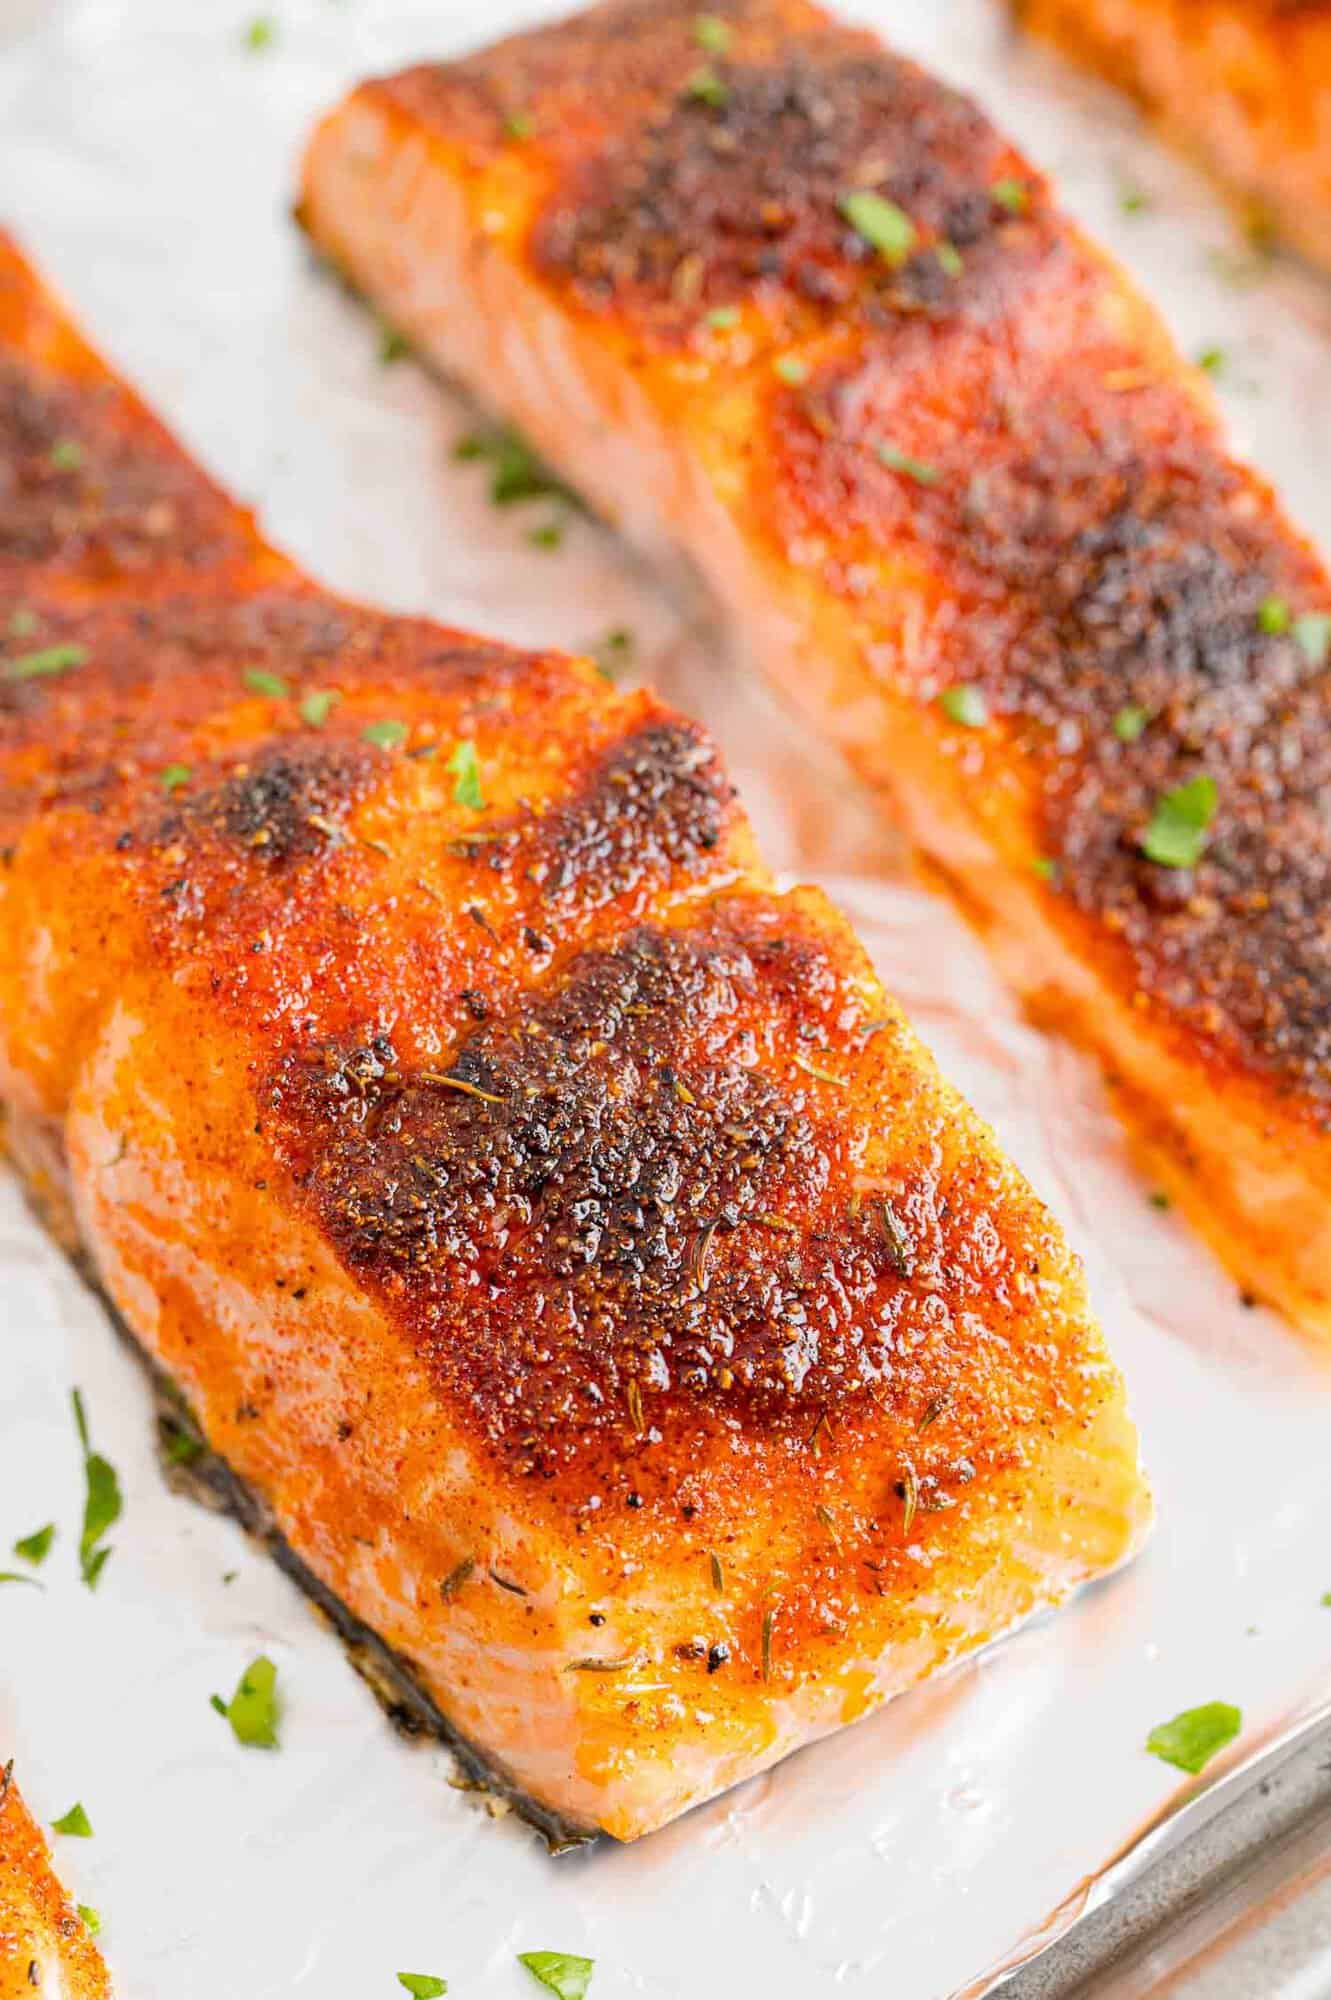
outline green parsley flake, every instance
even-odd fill
[[[253,692],[276,699],[285,699],[289,693],[288,685],[284,678],[277,674],[261,668],[249,667],[244,670],[243,678],[246,686]]]
[[[783,382],[791,386],[797,386],[807,381],[809,374],[809,365],[803,358],[793,355],[781,355],[773,363],[774,371]]]
[[[43,1590],[44,1586],[38,1579],[25,1573],[10,1571],[0,1571],[0,1584],[15,1583],[27,1585]]]
[[[1034,873],[1042,880],[1048,883],[1053,882],[1057,875],[1057,864],[1052,858],[1044,856],[1038,856],[1033,859],[1031,866]]]
[[[1292,636],[1311,665],[1316,668],[1324,667],[1331,652],[1331,613],[1304,613],[1294,619],[1291,628]]]
[[[589,655],[603,679],[614,682],[618,672],[627,668],[632,662],[634,647],[633,635],[626,627],[615,627],[589,647]]]
[[[490,499],[495,506],[504,507],[537,498],[556,498],[573,503],[576,497],[554,476],[520,435],[511,429],[501,427],[465,435],[454,448],[454,458],[460,461],[483,461],[491,467]]]
[[[66,1814],[52,1822],[53,1829],[59,1833],[82,1838],[93,1838],[93,1829],[85,1809],[82,1803],[75,1803]]]
[[[728,86],[709,65],[703,65],[693,72],[684,85],[684,96],[720,109],[728,102],[730,94]]]
[[[1228,1703],[1212,1702],[1183,1712],[1151,1731],[1145,1746],[1150,1753],[1192,1775],[1198,1774],[1212,1758],[1239,1734],[1242,1720],[1240,1709]]]
[[[78,470],[83,464],[83,451],[81,446],[76,440],[65,438],[59,440],[53,445],[49,457],[49,462],[53,469],[64,471]]]
[[[1197,366],[1205,372],[1213,376],[1221,375],[1227,364],[1227,353],[1221,346],[1212,345],[1201,350],[1197,357]]]
[[[191,767],[183,763],[171,763],[160,773],[159,782],[163,789],[170,792],[185,786],[193,775]]]
[[[543,549],[556,549],[562,546],[564,538],[564,524],[557,519],[545,522],[529,530],[526,538],[532,546]]]
[[[3,673],[6,679],[18,681],[56,675],[68,669],[83,665],[87,658],[86,648],[75,644],[58,644],[11,659],[4,664]]]
[[[92,1451],[81,1391],[75,1387],[71,1395],[78,1434],[84,1457],[86,1495],[79,1554],[82,1579],[87,1587],[94,1588],[112,1550],[97,1545],[122,1513],[122,1500],[116,1472],[105,1458]]]
[[[961,254],[950,241],[942,240],[935,245],[935,255],[938,263],[947,275],[955,278],[960,276],[965,268]]]
[[[77,1904],[77,1912],[91,1935],[95,1937],[99,1935],[102,1929],[102,1921],[99,1911],[93,1906]]]
[[[712,329],[721,330],[732,328],[739,322],[741,315],[738,307],[731,305],[714,308],[708,311],[705,316],[705,324]]]
[[[398,1972],[396,1976],[399,1984],[410,1994],[416,1996],[416,2000],[436,2000],[447,1992],[447,1982],[434,1975],[418,1973]]]
[[[244,32],[244,44],[250,51],[259,52],[271,47],[276,38],[276,24],[272,16],[258,16],[250,22]]]
[[[1173,868],[1190,868],[1196,864],[1205,848],[1207,833],[1215,814],[1218,794],[1215,779],[1206,773],[1163,794],[1157,801],[1150,821],[1141,839],[1141,851],[1156,864]]]
[[[1171,1198],[1164,1190],[1152,1190],[1148,1198],[1152,1207],[1163,1212],[1168,1211],[1171,1207]]]
[[[380,318],[378,322],[377,358],[381,366],[389,366],[407,357],[411,352],[411,345],[406,336],[388,322]]]
[[[32,1533],[15,1541],[13,1548],[14,1554],[34,1566],[40,1566],[49,1552],[56,1534],[55,1523],[49,1523]]]
[[[277,1725],[279,1718],[279,1702],[276,1689],[276,1664],[261,1654],[245,1669],[229,1704],[216,1694],[210,1697],[211,1706],[228,1720],[237,1741],[251,1747],[278,1749]]]
[[[1154,205],[1154,199],[1147,191],[1136,185],[1125,184],[1119,189],[1118,204],[1121,212],[1127,215],[1135,215],[1150,211]]]
[[[992,184],[990,191],[992,198],[1012,215],[1022,215],[1028,210],[1030,194],[1027,185],[1015,177],[1003,177]]]
[[[1257,622],[1260,630],[1267,635],[1281,635],[1288,631],[1291,621],[1290,609],[1286,600],[1279,596],[1272,594],[1263,599],[1257,610]]]
[[[1331,1589],[1323,1593],[1319,1601],[1322,1608],[1331,1608]]]
[[[950,687],[939,695],[939,705],[951,721],[967,728],[983,728],[988,720],[988,707],[983,691],[977,686],[963,684]]]
[[[595,1962],[583,1957],[558,1952],[538,1951],[518,1954],[519,1961],[540,1983],[557,1996],[557,2000],[583,2000],[587,1993]]]
[[[855,190],[840,196],[838,209],[858,235],[894,267],[901,264],[917,244],[917,231],[910,217],[895,203],[869,190]]]
[[[729,24],[715,14],[700,14],[695,17],[693,28],[693,38],[698,45],[711,55],[722,55],[730,48],[731,30]]]
[[[399,719],[386,719],[366,725],[362,731],[363,740],[377,747],[388,749],[398,747],[406,740],[408,733],[407,725]]]
[[[342,698],[339,689],[323,689],[309,692],[301,699],[298,712],[302,721],[311,727],[320,728],[326,723],[333,708]]]
[[[458,741],[445,767],[454,778],[454,802],[477,812],[485,809],[478,759],[474,740]]]
[[[522,112],[510,112],[504,117],[503,124],[504,137],[515,142],[522,142],[531,136],[534,129],[534,121],[529,114]]]
[[[1124,744],[1132,744],[1140,739],[1150,719],[1149,712],[1138,704],[1128,703],[1119,709],[1113,719],[1112,726],[1115,737]]]
[[[940,476],[938,468],[930,463],[911,456],[886,443],[879,443],[876,447],[876,456],[885,467],[904,476],[921,485],[932,485],[937,483]]]

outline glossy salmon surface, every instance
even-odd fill
[[[1255,232],[1275,236],[1331,270],[1331,4],[1326,0],[1090,0],[1012,0],[1020,23],[1135,97],[1170,137],[1211,170],[1240,203]]]
[[[112,1987],[87,1918],[70,1901],[54,1871],[46,1842],[20,1794],[11,1763],[0,1769],[0,2000],[31,2000],[34,1993],[60,2000],[110,2000]]]
[[[677,0],[613,3],[467,58],[364,84],[324,120],[306,151],[300,214],[317,245],[421,350],[510,417],[624,532],[651,548],[683,549],[728,611],[739,642],[903,818],[921,857],[980,928],[1033,1011],[1092,1048],[1158,1186],[1189,1213],[1247,1288],[1323,1339],[1331,1334],[1331,728],[1328,721],[1331,581],[1264,484],[1227,455],[1207,389],[1126,278],[1059,210],[1049,185],[965,97],[801,0],[735,0],[703,14]]]
[[[1123,1395],[1058,1227],[919,1045],[843,921],[815,890],[776,894],[706,734],[646,693],[617,693],[588,662],[510,648],[339,600],[296,573],[83,345],[11,245],[0,247],[0,1066],[16,1162],[203,1431],[317,1583],[376,1633],[503,1780],[570,1829],[636,1836],[964,1655],[1132,1553],[1150,1513]]]

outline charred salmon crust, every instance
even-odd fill
[[[1089,0],[1011,0],[1020,24],[1136,98],[1167,135],[1211,170],[1240,203],[1251,228],[1263,237],[1276,236],[1311,260],[1331,270],[1331,122],[1328,118],[1328,81],[1331,77],[1331,4],[1326,0]]]
[[[553,1830],[637,1836],[964,1655],[1132,1552],[1150,1511],[1123,1396],[1059,1229],[917,1043],[843,922],[816,891],[774,892],[713,745],[647,692],[615,692],[586,662],[513,650],[334,599],[269,551],[68,331],[12,248],[0,252],[0,331],[12,388],[0,415],[0,707],[0,1063],[13,1151],[35,1193],[206,1438],[228,1496],[340,1624],[375,1675],[405,1665],[417,1718],[445,1725]]]
[[[1125,278],[1059,211],[1045,182],[964,97],[800,0],[731,0],[710,14],[704,50],[692,5],[613,3],[466,59],[364,84],[322,122],[307,148],[299,213],[318,246],[429,357],[507,413],[631,538],[691,556],[760,663],[903,815],[922,857],[977,923],[1031,1006],[1096,1050],[1152,1168],[1250,1288],[1320,1335],[1331,1333],[1331,967],[1328,676],[1331,582],[1264,485],[1226,454],[1206,389]]]
[[[68,2000],[110,2000],[112,1990],[106,1969],[84,1916],[72,1905],[55,1873],[45,1839],[19,1792],[12,1759],[0,1767],[0,2000],[31,2000],[32,1993],[57,1994]]]

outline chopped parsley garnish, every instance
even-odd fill
[[[43,1590],[44,1586],[38,1579],[25,1573],[12,1571],[0,1571],[0,1585],[8,1583],[16,1583],[28,1585]]]
[[[1272,594],[1263,599],[1257,610],[1257,622],[1260,630],[1267,635],[1281,635],[1288,631],[1291,621],[1290,609],[1286,600],[1278,595]]]
[[[180,788],[187,784],[193,775],[191,767],[183,763],[171,763],[160,773],[159,782],[164,790],[169,792]]]
[[[92,1450],[81,1392],[75,1387],[71,1397],[80,1443],[83,1451],[86,1488],[85,1504],[79,1551],[80,1568],[84,1584],[94,1589],[111,1551],[97,1545],[122,1512],[122,1500],[116,1472],[106,1459]]]
[[[717,330],[724,330],[734,326],[740,321],[740,312],[738,306],[727,305],[711,309],[705,315],[705,325]]]
[[[904,476],[921,485],[932,485],[937,483],[940,476],[937,466],[909,455],[887,443],[880,442],[876,447],[876,456],[885,467]]]
[[[325,724],[333,708],[341,699],[341,692],[336,689],[312,690],[302,697],[299,706],[300,719],[309,726],[317,728]]]
[[[1227,353],[1221,346],[1213,345],[1201,350],[1197,357],[1197,366],[1212,376],[1221,374],[1227,365]]]
[[[485,806],[478,760],[474,741],[464,739],[457,743],[448,760],[446,768],[455,780],[453,794],[455,803],[473,810],[482,811]]]
[[[992,184],[990,191],[993,200],[1013,215],[1023,215],[1029,206],[1029,189],[1024,182],[1014,177],[1003,177]]]
[[[951,721],[967,728],[983,728],[988,720],[988,707],[983,691],[977,686],[963,684],[950,687],[939,695],[939,705]]]
[[[276,699],[285,699],[290,691],[287,682],[279,675],[261,668],[249,667],[244,670],[243,678],[246,686],[253,692]]]
[[[1131,184],[1125,184],[1120,187],[1118,199],[1119,208],[1125,215],[1134,215],[1149,211],[1154,205],[1153,197],[1141,187]]]
[[[416,2000],[436,2000],[447,1992],[447,1982],[434,1975],[418,1973],[398,1972],[396,1976],[399,1984],[410,1994],[416,1996]]]
[[[728,24],[715,14],[701,13],[694,18],[693,36],[696,43],[709,54],[722,55],[727,51],[731,40],[731,30]]]
[[[13,1545],[14,1554],[34,1566],[40,1566],[49,1552],[56,1534],[55,1523],[49,1523],[30,1534],[17,1540]]]
[[[1148,1197],[1152,1207],[1162,1212],[1168,1211],[1172,1206],[1169,1194],[1162,1190],[1152,1190]]]
[[[53,469],[64,471],[78,470],[83,462],[83,449],[75,439],[63,438],[54,443],[49,456],[49,462]]]
[[[99,1911],[93,1906],[76,1904],[77,1912],[91,1935],[95,1937],[100,1934],[102,1927],[102,1921]]]
[[[216,1694],[210,1697],[211,1706],[228,1720],[237,1740],[247,1746],[277,1749],[278,1745],[279,1702],[276,1689],[276,1664],[261,1654],[246,1668],[229,1703]]]
[[[714,108],[721,108],[728,102],[730,94],[729,87],[709,65],[703,65],[693,72],[684,85],[684,94],[689,98],[700,101]]]
[[[585,2000],[595,1963],[588,1958],[557,1952],[537,1951],[518,1954],[519,1961],[534,1977],[560,2000]]]
[[[257,52],[268,49],[276,39],[276,24],[272,16],[257,16],[250,22],[244,32],[244,44],[249,50]]]
[[[1057,876],[1057,864],[1052,858],[1045,856],[1037,856],[1032,860],[1031,865],[1033,872],[1042,880],[1048,883],[1055,881]]]
[[[3,667],[4,677],[11,680],[23,680],[51,676],[84,664],[87,658],[86,648],[76,644],[58,644],[8,660]]]
[[[1150,719],[1148,711],[1138,704],[1128,703],[1121,707],[1114,716],[1112,726],[1115,737],[1121,742],[1128,744],[1134,743],[1140,739]]]
[[[1207,834],[1215,814],[1218,794],[1215,780],[1207,773],[1163,794],[1157,801],[1150,821],[1140,841],[1141,851],[1151,860],[1160,865],[1173,868],[1190,868],[1196,864],[1206,846]]]
[[[524,112],[511,112],[505,115],[503,122],[503,131],[506,138],[515,142],[522,142],[531,136],[534,129],[534,122],[531,116]]]
[[[783,382],[791,386],[797,386],[807,381],[809,373],[809,365],[803,358],[793,355],[781,355],[773,363],[774,371]]]
[[[82,1803],[75,1803],[66,1814],[52,1822],[53,1829],[59,1833],[82,1838],[93,1838],[93,1829],[85,1809]]]
[[[1145,1747],[1151,1754],[1192,1775],[1198,1774],[1212,1758],[1240,1733],[1242,1717],[1239,1708],[1225,1702],[1212,1702],[1183,1712],[1151,1731]]]
[[[1331,613],[1304,613],[1294,619],[1291,628],[1292,636],[1311,665],[1318,668],[1326,664],[1331,651]]]
[[[377,747],[388,749],[400,746],[406,740],[408,733],[407,725],[400,720],[391,718],[367,724],[362,731],[363,740]]]
[[[962,274],[964,267],[962,256],[953,243],[942,239],[935,246],[935,255],[938,263],[947,275],[955,278]]]
[[[454,447],[454,458],[460,461],[484,461],[491,469],[490,498],[494,505],[504,507],[537,498],[557,498],[571,502],[574,497],[515,430],[502,427],[466,435]]]
[[[630,666],[634,649],[633,634],[625,627],[616,627],[609,630],[604,636],[589,647],[589,654],[603,678],[613,683],[618,672]]]
[[[1322,1608],[1331,1608],[1331,1590],[1324,1591],[1319,1601]]]
[[[558,520],[551,520],[528,530],[527,539],[532,546],[544,549],[556,549],[563,545],[564,533],[564,524]]]
[[[840,212],[859,236],[893,266],[901,264],[914,248],[917,240],[917,231],[910,217],[894,202],[869,190],[853,190],[841,196],[838,203]]]
[[[411,354],[411,345],[406,336],[388,322],[380,318],[378,322],[377,358],[381,366],[389,366]]]

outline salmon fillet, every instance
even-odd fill
[[[376,1634],[502,1780],[571,1829],[634,1837],[960,1657],[1133,1551],[1149,1516],[1134,1434],[1073,1258],[1056,1225],[917,1042],[843,921],[815,890],[776,894],[708,738],[646,692],[616,693],[588,662],[509,648],[335,599],[278,557],[81,343],[11,248],[0,249],[0,1070],[16,1158],[192,1418],[322,1594]]]
[[[1313,261],[1331,269],[1331,5],[1325,0],[1095,0],[1011,0],[1021,24],[1136,97],[1169,136],[1211,169],[1241,203],[1251,227],[1289,243]]]
[[[12,1762],[0,1770],[0,2000],[31,2000],[34,1992],[64,2000],[110,2000],[111,1984],[87,1920],[69,1901],[54,1871],[45,1839],[28,1811],[13,1776]]]
[[[1247,1287],[1323,1339],[1331,1334],[1331,741],[1326,708],[1331,582],[1264,484],[1227,456],[1203,379],[1181,363],[1153,309],[1059,211],[1045,182],[965,97],[800,0],[729,0],[705,15],[677,0],[620,1],[466,59],[363,84],[322,122],[307,148],[300,213],[316,244],[428,356],[503,411],[631,538],[686,553],[724,606],[743,645],[902,817],[919,853],[981,930],[1034,1013],[1095,1050],[1147,1164]]]

